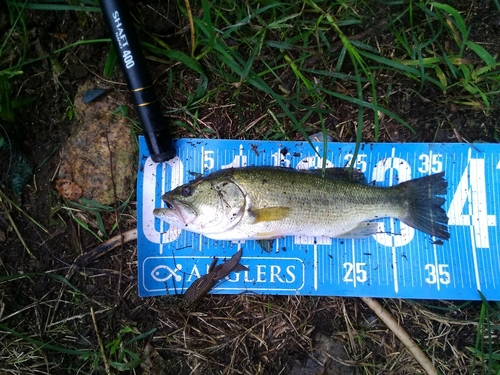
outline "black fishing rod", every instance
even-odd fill
[[[128,87],[132,95],[132,100],[135,105],[139,120],[142,126],[147,144],[152,160],[158,163],[166,161],[176,156],[172,138],[168,124],[164,120],[160,105],[147,69],[146,62],[142,52],[139,40],[134,29],[132,20],[125,0],[99,0],[106,24],[110,32],[112,41],[118,56],[118,60],[125,77]]]

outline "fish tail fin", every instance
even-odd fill
[[[450,238],[447,225],[448,221],[448,217],[442,206],[446,199],[440,195],[446,195],[448,182],[444,179],[444,172],[435,174],[407,181],[397,185],[397,188],[403,190],[406,198],[407,212],[406,216],[400,218],[401,221],[414,228],[433,236],[446,240]]]

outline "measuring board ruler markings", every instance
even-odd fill
[[[150,160],[145,141],[141,136],[138,184],[138,259],[139,295],[147,296],[183,293],[196,278],[206,273],[213,258],[228,259],[242,247],[243,255],[241,262],[249,270],[232,273],[211,292],[216,293],[232,293],[251,292],[268,294],[335,296],[357,296],[473,300],[480,299],[479,290],[489,300],[500,300],[500,247],[499,243],[500,183],[500,146],[492,144],[362,144],[356,159],[352,161],[355,144],[329,143],[325,154],[322,143],[291,142],[184,139],[176,140],[177,157],[159,165]],[[386,233],[380,233],[365,239],[340,239],[301,237],[290,237],[274,240],[271,252],[267,253],[254,241],[229,242],[212,240],[196,234],[179,230],[152,216],[153,208],[164,207],[161,195],[201,174],[205,175],[220,169],[250,166],[279,166],[300,169],[316,169],[324,166],[323,154],[326,167],[343,167],[351,163],[365,173],[367,180],[378,186],[390,186],[408,180],[444,171],[448,186],[445,207],[449,217],[450,241],[437,240],[394,219],[381,219]]]

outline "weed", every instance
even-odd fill
[[[482,301],[477,329],[475,347],[468,347],[474,357],[474,364],[478,364],[481,369],[480,375],[496,375],[500,373],[500,349],[497,345],[497,333],[500,328],[500,303],[491,303],[485,299],[483,295],[481,294]]]
[[[98,367],[101,357],[106,363],[106,368],[112,368],[121,372],[127,371],[131,371],[140,365],[142,361],[141,355],[136,353],[132,348],[133,344],[145,338],[147,338],[157,330],[154,328],[145,333],[141,334],[138,330],[128,326],[118,330],[116,338],[105,345],[101,346],[101,353],[91,352],[80,355],[80,359],[91,362],[94,371]],[[132,335],[132,338],[125,340],[125,337]]]

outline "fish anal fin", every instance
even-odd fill
[[[365,238],[369,236],[380,232],[380,222],[361,222],[355,227],[347,232],[335,237],[339,238]]]
[[[283,237],[287,234],[284,231],[280,230],[276,230],[274,231],[257,233],[250,238],[259,241],[258,243],[261,248],[267,252],[271,252],[270,251],[272,244],[266,243],[260,241],[267,241],[272,240]]]
[[[275,207],[269,207],[258,209],[250,210],[250,214],[254,217],[254,224],[265,222],[281,220],[288,217],[290,213],[291,207],[277,206]]]
[[[261,248],[263,250],[268,253],[270,253],[271,252],[274,241],[273,239],[258,239],[256,241]]]

